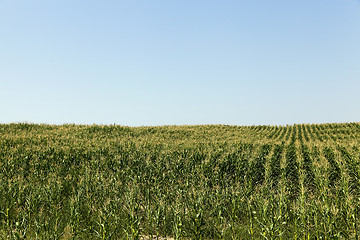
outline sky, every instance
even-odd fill
[[[99,0],[0,0],[0,123],[20,122],[58,124],[72,123],[79,124],[117,124],[127,126],[188,125],[209,124],[252,125],[280,125],[303,123],[360,122],[360,0],[304,0],[298,1],[276,0]]]

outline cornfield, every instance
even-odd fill
[[[284,126],[234,126],[220,125],[141,127],[126,127],[115,125],[53,125],[18,123],[19,124],[0,124],[0,238],[5,239],[359,239],[360,223],[360,141],[360,123],[332,124],[308,124]]]

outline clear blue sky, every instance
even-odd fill
[[[342,122],[360,122],[360,2],[356,0],[303,0],[299,1],[277,0],[132,0],[125,1],[115,0],[0,0],[0,122],[5,123],[13,122],[99,124],[116,124],[132,126],[150,125],[221,124],[243,125]]]

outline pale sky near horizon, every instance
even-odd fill
[[[58,124],[68,123],[85,124],[117,124],[131,126],[154,125],[222,124],[241,125],[278,125],[301,123],[360,122],[360,2],[356,0],[304,0],[300,1],[278,0],[172,0],[95,1],[91,0],[0,0],[0,123],[23,122]]]

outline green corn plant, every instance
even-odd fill
[[[299,168],[297,160],[296,148],[294,143],[291,143],[291,144],[287,146],[286,153],[286,163],[285,174],[288,186],[288,190],[292,199],[296,198],[299,192]]]
[[[313,193],[316,187],[315,179],[315,175],[313,169],[313,165],[310,152],[308,147],[306,145],[302,144],[301,147],[302,156],[303,160],[303,165],[302,163],[303,168],[305,171],[305,175],[304,182],[308,189]]]
[[[284,145],[276,145],[274,149],[273,154],[270,161],[270,172],[269,179],[270,177],[271,186],[276,189],[278,185],[279,178],[281,177],[281,159],[284,148]]]
[[[330,165],[330,167],[329,172],[330,170],[329,179],[329,183],[330,187],[334,187],[341,177],[341,171],[339,167],[337,162],[336,162],[334,153],[332,149],[328,147],[325,147],[324,150],[324,155],[325,157],[328,161]]]
[[[357,196],[359,196],[360,194],[360,180],[358,166],[356,165],[358,165],[353,158],[343,146],[339,146],[338,148],[342,156],[346,163],[348,173],[349,177],[349,184],[350,192]]]
[[[271,150],[271,145],[263,145],[262,147],[261,145],[260,151],[258,155],[254,160],[253,164],[251,168],[251,179],[252,187],[261,186],[265,180],[265,168],[266,158],[269,154]]]

